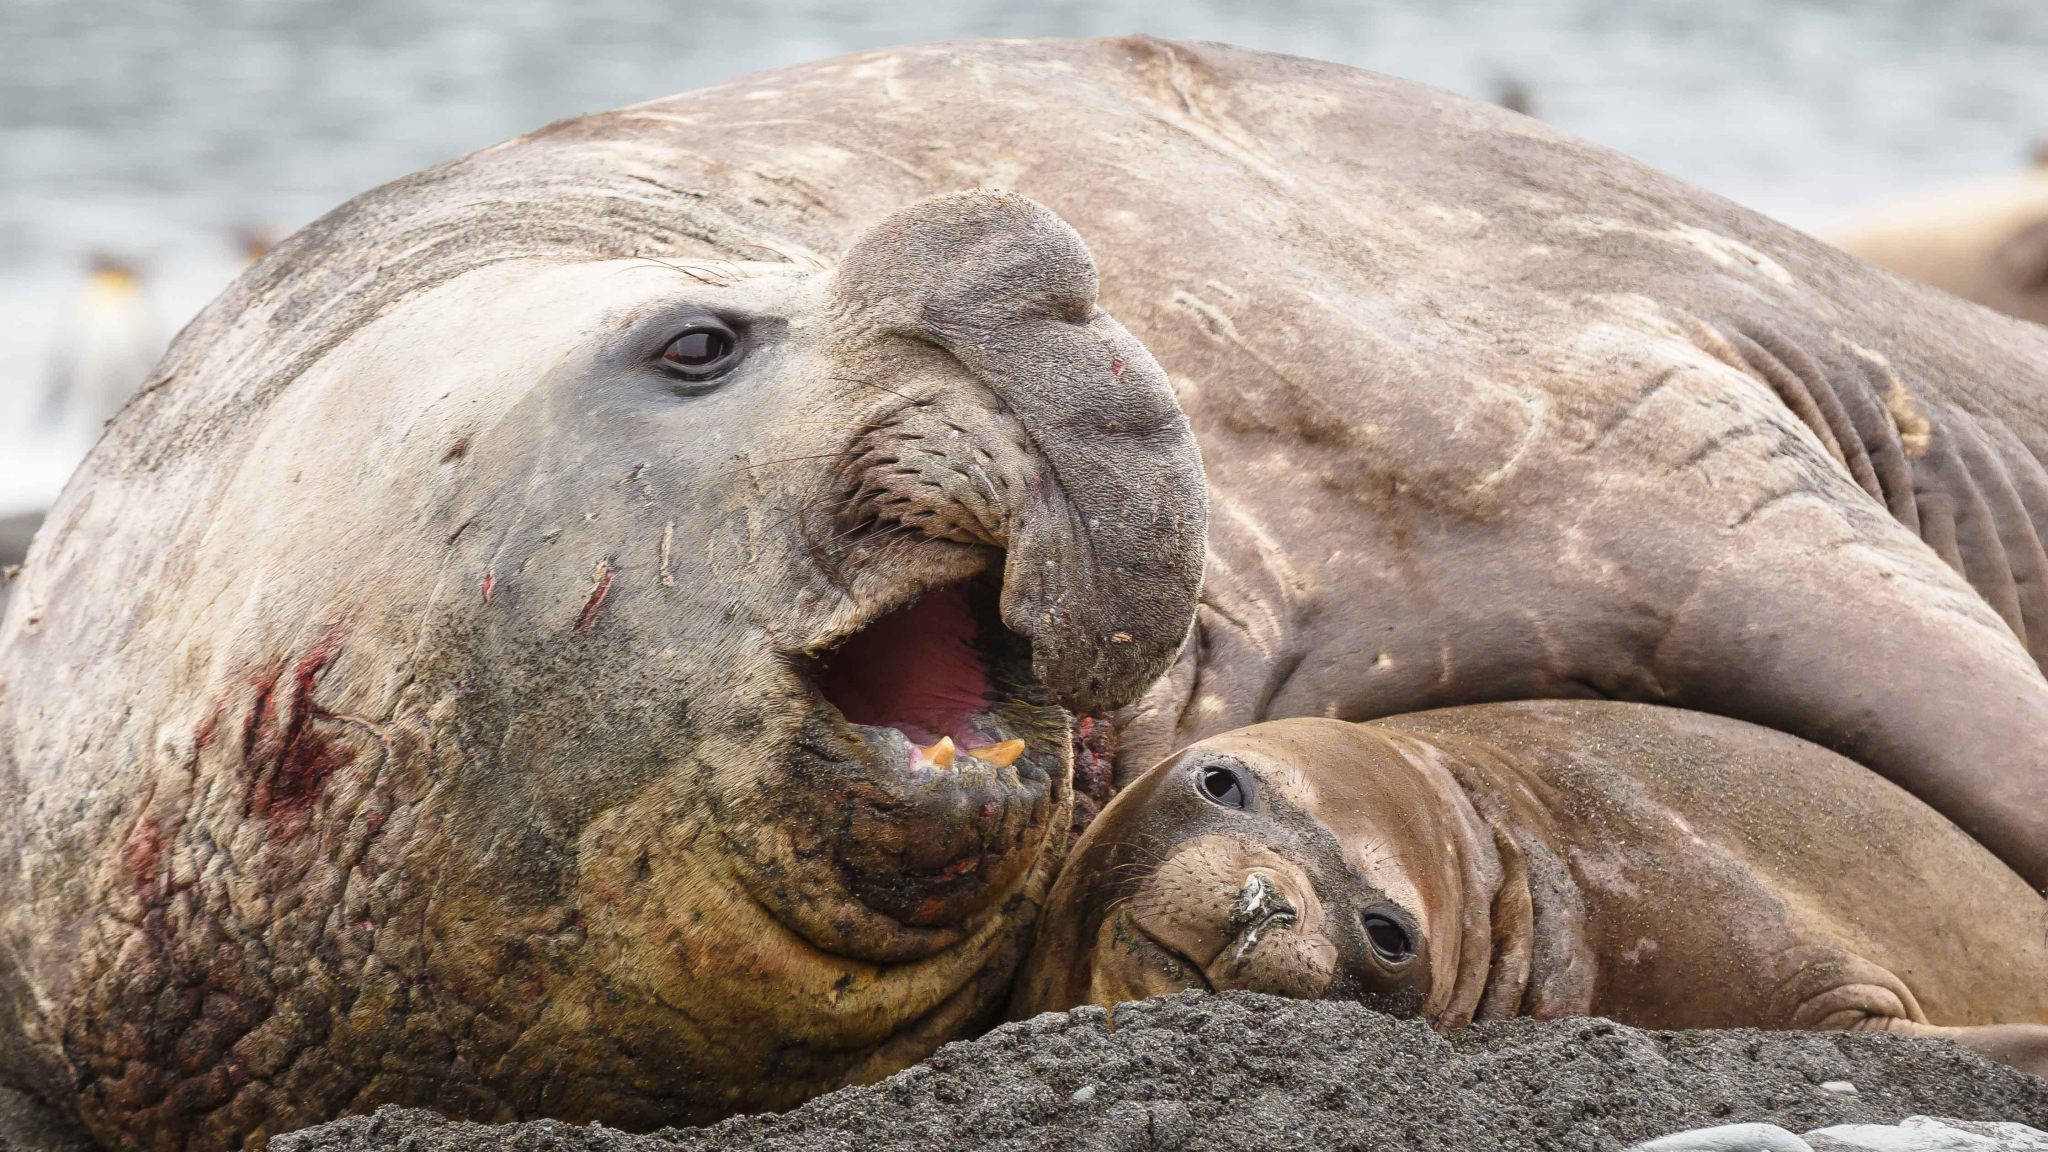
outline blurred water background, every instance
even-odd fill
[[[46,383],[116,323],[126,344],[165,338],[239,271],[243,232],[286,233],[363,189],[561,117],[654,97],[762,68],[898,43],[963,36],[1113,35],[1134,32],[1224,41],[1345,62],[1489,98],[1518,83],[1542,118],[1813,231],[1855,208],[1965,176],[2013,169],[2048,126],[2048,0],[1233,0],[971,0],[795,0],[757,4],[661,0],[0,0],[0,516],[48,502],[97,424],[31,427]],[[112,319],[82,310],[91,253],[135,264],[142,304]]]

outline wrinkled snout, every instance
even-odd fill
[[[1240,962],[1264,939],[1269,929],[1283,929],[1299,921],[1299,911],[1267,873],[1255,871],[1247,876],[1233,905],[1227,926],[1238,933],[1232,959]]]
[[[1132,998],[1195,987],[1245,990],[1298,998],[1320,998],[1329,991],[1338,968],[1339,950],[1322,903],[1304,870],[1268,847],[1212,835],[1182,844],[1103,927],[1095,960],[1096,1000]]]
[[[849,250],[834,280],[835,312],[848,340],[904,340],[941,349],[964,371],[954,392],[978,395],[1017,424],[1028,458],[1015,464],[999,458],[957,462],[959,474],[981,492],[956,501],[973,515],[936,518],[976,524],[967,534],[1005,550],[1001,621],[1031,642],[1034,675],[1077,709],[1117,708],[1135,698],[1174,658],[1192,620],[1203,562],[1207,521],[1206,480],[1195,438],[1160,366],[1134,337],[1098,308],[1096,267],[1079,235],[1050,211],[1021,196],[978,191],[940,197],[904,209],[881,222]]]

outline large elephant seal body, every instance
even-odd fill
[[[2022,319],[2048,324],[2048,160],[2029,170],[1942,189],[1866,212],[1834,229],[1828,237],[1845,250],[1895,272]]]
[[[1475,1019],[1596,1014],[1641,1027],[1870,1028],[1951,1037],[2038,1074],[2048,1074],[2048,904],[2008,868],[1924,804],[1844,758],[1785,735],[1724,718],[1637,703],[1553,701],[1455,707],[1360,724],[1306,718],[1271,722],[1206,740],[1162,764],[1117,797],[1083,837],[1056,888],[1012,1008],[1019,1015],[1197,987],[1364,999],[1453,1028]]]
[[[1114,728],[1127,775],[1193,740],[1271,716],[1370,717],[1485,699],[1601,694],[1676,703],[1765,723],[1855,756],[1942,810],[2036,883],[2048,881],[2048,685],[2029,653],[2048,653],[2043,333],[1898,280],[1679,182],[1495,108],[1334,65],[1141,40],[939,45],[826,61],[556,125],[359,198],[277,248],[189,329],[71,486],[35,550],[0,634],[0,973],[8,1069],[86,1113],[107,1140],[204,1146],[391,1099],[481,1116],[550,1114],[640,1125],[785,1104],[824,1084],[884,1072],[987,1017],[1057,852],[1049,831],[1069,803],[1060,709],[1113,709],[1173,661]],[[643,375],[663,339],[722,309],[760,355],[706,395]],[[934,195],[990,184],[1031,196],[1075,226],[1097,258],[1023,209],[924,227],[881,221]],[[1155,351],[1206,454],[1210,528],[1204,568],[1198,475],[1157,365],[1092,310],[1098,269],[1102,306]],[[1109,726],[1081,723],[1078,774],[1098,786]],[[1020,775],[937,785],[917,761]]]

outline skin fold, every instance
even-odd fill
[[[1483,104],[1330,64],[1140,39],[931,45],[822,61],[553,125],[359,197],[280,245],[190,326],[70,487],[30,557],[0,637],[0,1071],[81,1112],[109,1144],[210,1147],[394,1100],[487,1119],[549,1115],[643,1128],[775,1106],[898,1067],[993,1017],[1081,799],[1199,739],[1271,717],[1372,717],[1495,699],[1605,696],[1672,704],[1772,726],[1864,762],[1974,835],[2032,884],[2048,883],[2048,703],[2040,553],[2048,334],[1891,276],[1652,170]],[[663,341],[709,313],[741,328],[748,359],[725,384],[700,393],[646,374]],[[864,724],[821,699],[820,685],[857,666],[900,688]],[[969,651],[989,710],[944,676]]]
[[[1548,701],[1449,708],[1359,724],[1313,719],[1274,721],[1203,741],[1157,767],[1116,798],[1081,840],[1055,888],[1010,1009],[1014,1017],[1197,987],[1364,1001],[1453,1029],[1477,1019],[1600,1015],[1639,1027],[1861,1029],[1952,1038],[1995,1059],[2048,1076],[2048,905],[2020,878],[1927,806],[1845,758],[1770,730],[1722,718],[1636,703]]]

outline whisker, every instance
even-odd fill
[[[751,461],[734,470],[734,474],[752,469],[800,462],[842,458],[845,455],[842,451],[824,453],[760,461]]]
[[[701,284],[721,287],[728,286],[736,280],[736,276],[721,275],[706,265],[683,266],[656,257],[640,255],[630,258],[641,264],[655,266],[687,277]]]
[[[928,405],[930,401],[919,401],[903,393],[871,381],[850,377],[835,376],[828,378],[835,382],[856,384],[865,387],[871,388],[895,396],[915,406],[922,407]]]
[[[762,535],[774,532],[798,517],[826,503],[838,498],[842,494],[835,491],[829,491],[802,503],[782,518],[762,531]]]
[[[876,531],[871,538],[876,541],[886,540],[894,536],[908,534],[917,534],[920,530],[901,521],[894,521],[886,527]],[[868,524],[862,523],[836,534],[822,543],[821,547],[828,547],[860,532]]]
[[[894,421],[884,420],[885,421],[859,424],[849,424],[843,421],[794,421],[780,422],[785,427],[806,427],[851,428],[858,430],[875,430],[889,426]]]

